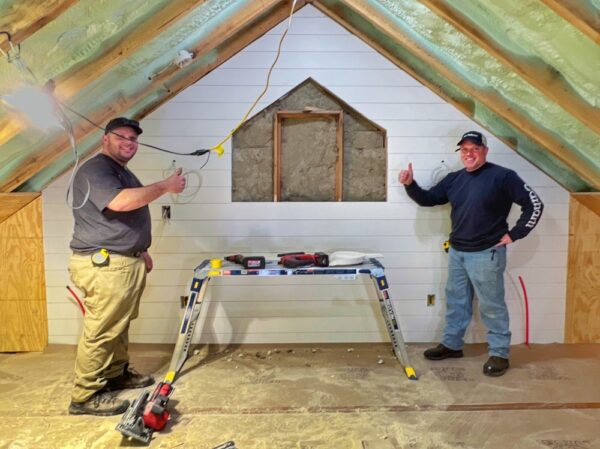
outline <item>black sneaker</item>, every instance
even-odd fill
[[[424,357],[430,360],[442,360],[448,358],[459,358],[463,357],[463,350],[453,350],[447,347],[442,344],[439,344],[434,348],[427,349],[424,353]]]
[[[153,377],[149,375],[143,375],[130,368],[128,363],[126,363],[122,374],[114,378],[108,379],[106,386],[104,387],[105,391],[115,391],[127,389],[143,388],[152,385],[155,381]]]
[[[86,401],[81,403],[71,402],[69,406],[68,413],[71,415],[88,415],[105,416],[118,415],[124,413],[129,408],[130,402],[127,400],[120,399],[102,389],[101,391],[97,392]]]
[[[489,376],[493,377],[497,377],[502,376],[506,372],[509,367],[509,360],[507,359],[496,356],[490,356],[488,360],[483,367],[483,374]]]

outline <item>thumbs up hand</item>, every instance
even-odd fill
[[[408,163],[408,169],[406,170],[402,170],[400,171],[398,179],[400,183],[404,185],[408,185],[412,184],[413,180],[413,172],[412,163]]]
[[[182,168],[177,168],[174,173],[169,176],[165,181],[167,188],[167,192],[174,193],[181,193],[184,189],[186,184],[186,180],[182,173]]]

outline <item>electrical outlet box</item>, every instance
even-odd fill
[[[171,209],[169,205],[163,205],[162,208],[162,214],[161,214],[163,219],[168,220],[171,218]]]
[[[427,297],[427,306],[430,307],[435,305],[435,294],[428,294]]]

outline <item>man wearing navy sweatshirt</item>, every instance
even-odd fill
[[[478,297],[481,318],[488,330],[489,360],[483,365],[483,374],[490,376],[502,376],[509,367],[510,332],[508,311],[505,301],[503,274],[506,266],[506,246],[526,236],[537,225],[543,210],[543,204],[538,196],[515,172],[487,161],[488,146],[485,136],[476,131],[468,131],[458,143],[463,169],[449,174],[440,182],[428,190],[422,189],[413,178],[412,164],[399,173],[399,182],[404,185],[408,196],[423,207],[451,203],[451,225],[449,256],[449,271],[446,289],[447,303],[446,322],[442,343],[425,351],[424,356],[431,360],[463,357],[464,334],[472,317],[472,301],[475,293]],[[507,219],[513,202],[521,206],[521,214],[516,224],[509,230]]]

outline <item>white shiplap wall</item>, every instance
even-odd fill
[[[200,186],[196,194],[183,197],[165,196],[152,204],[155,270],[149,275],[140,316],[131,329],[132,342],[174,342],[182,312],[179,297],[187,294],[193,268],[204,259],[238,253],[271,255],[288,250],[319,251],[352,250],[382,253],[394,303],[407,342],[439,341],[443,327],[446,256],[440,247],[449,229],[448,207],[420,208],[410,201],[397,181],[398,171],[412,161],[417,181],[428,186],[433,172],[443,159],[453,168],[461,168],[458,156],[453,152],[458,136],[468,129],[480,129],[476,124],[310,5],[295,15],[269,89],[255,113],[310,76],[388,131],[388,202],[382,203],[231,203],[231,144],[222,158],[213,157],[200,172],[201,159],[176,157],[177,164],[189,172],[189,192]],[[294,279],[215,279],[211,284],[195,340],[225,342],[374,342],[388,339],[370,281],[346,281],[324,278],[299,277]],[[514,169],[541,195],[546,207],[541,223],[529,237],[510,246],[506,282],[514,344],[524,342],[524,310],[518,276],[524,278],[530,302],[530,342],[562,342],[565,304],[568,216],[568,192],[491,135],[489,160]],[[285,23],[279,26],[143,120],[143,142],[182,152],[216,145],[238,122],[261,91]],[[76,343],[81,329],[81,315],[67,293],[69,245],[73,225],[70,211],[64,202],[67,174],[43,191],[47,290],[50,343]],[[142,147],[130,166],[145,184],[160,180],[170,169],[173,156]],[[485,341],[485,331],[477,318],[469,331],[468,341]],[[161,205],[171,204],[172,218],[168,224],[160,219]],[[434,307],[426,307],[426,296],[432,293],[438,298]]]

